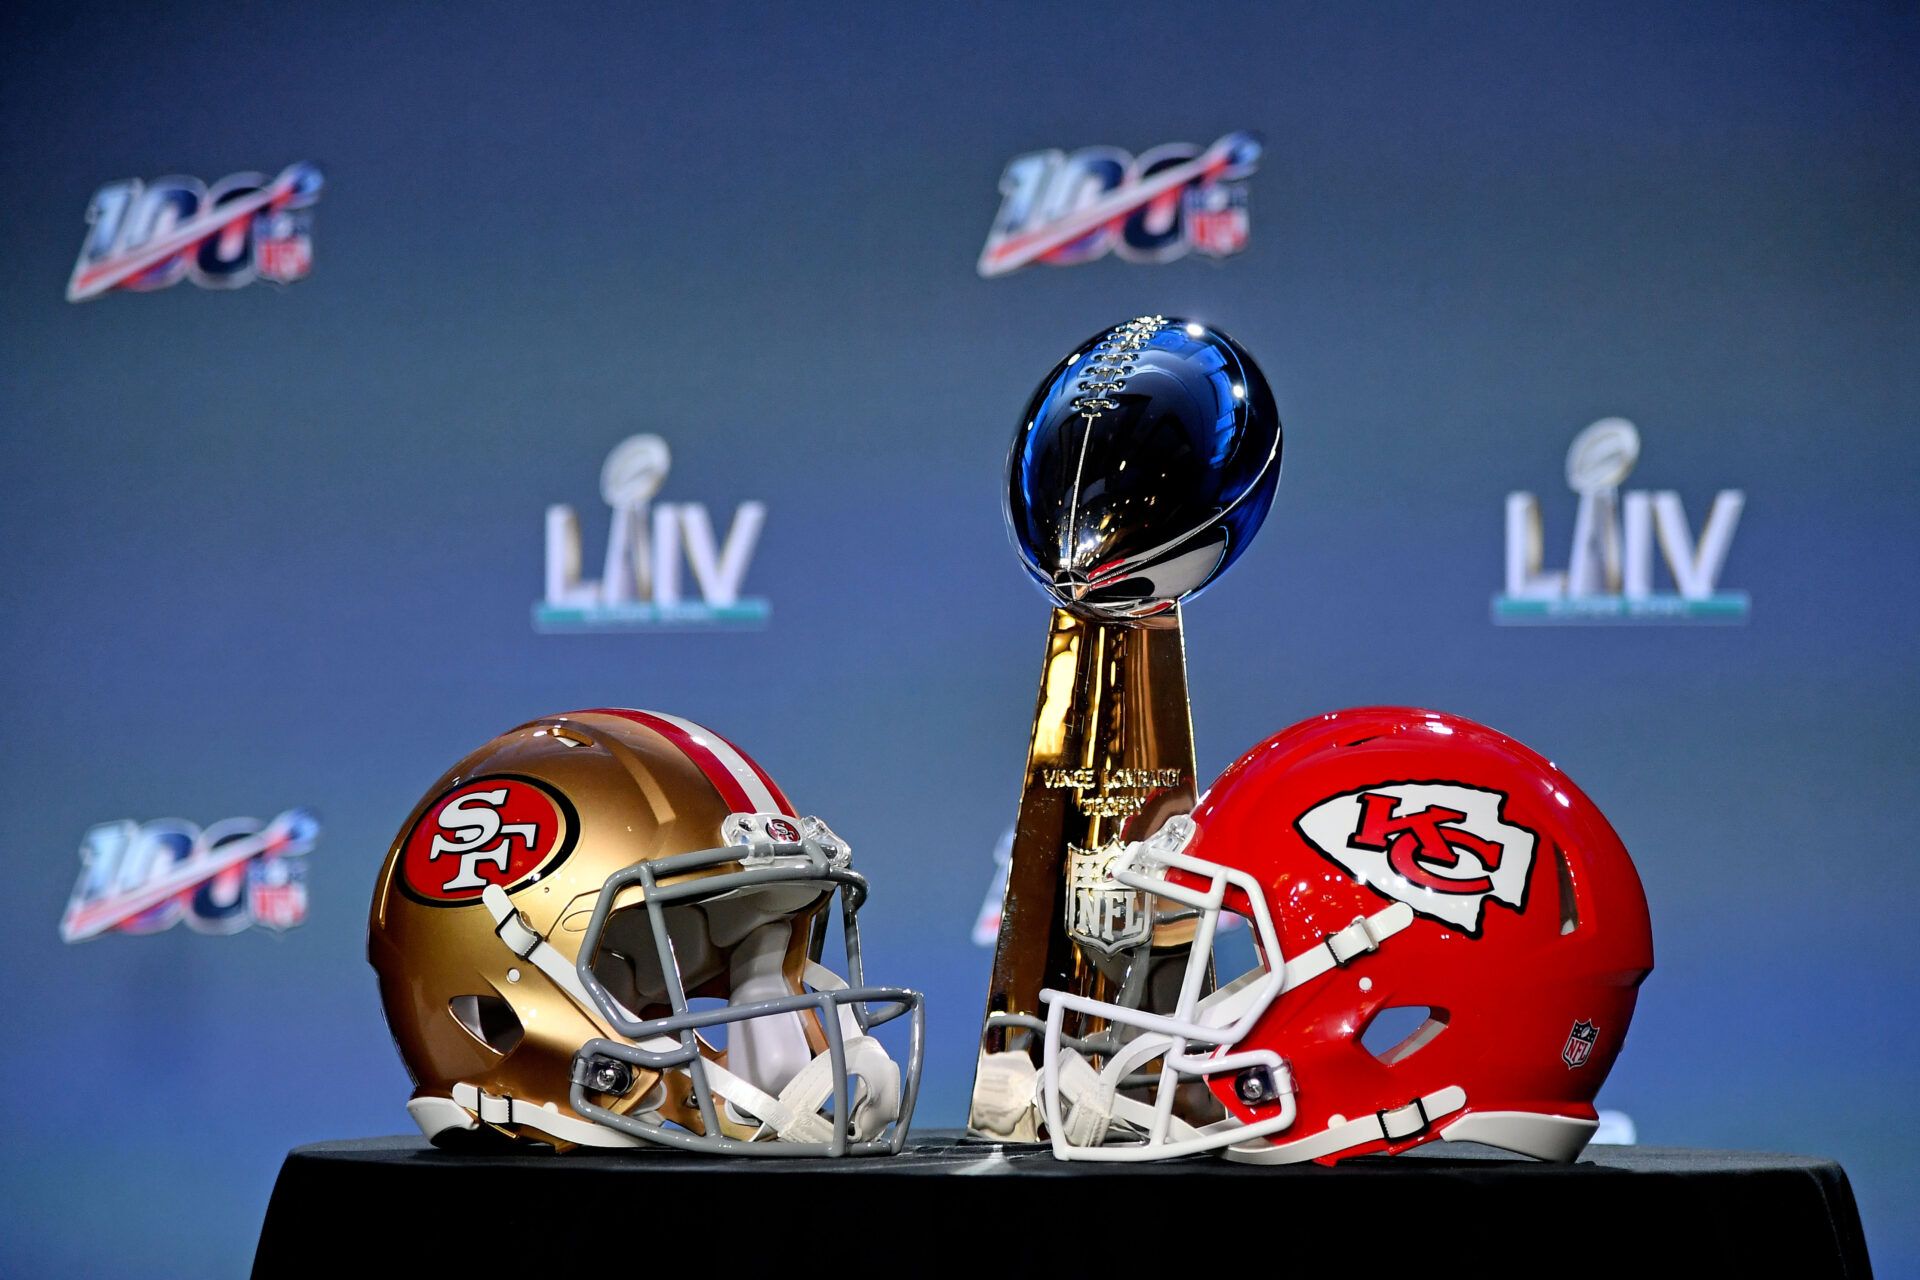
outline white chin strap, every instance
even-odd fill
[[[704,1064],[715,1091],[725,1099],[728,1115],[737,1121],[759,1124],[751,1139],[827,1144],[833,1140],[833,1122],[820,1111],[831,1103],[835,1076],[830,1049],[815,1056],[788,1079],[775,1096],[711,1061]],[[836,1006],[842,1034],[852,1113],[852,1141],[866,1141],[877,1136],[898,1117],[900,1098],[900,1071],[878,1040],[863,1033],[847,1005]],[[825,992],[845,990],[847,985],[837,974],[810,960],[804,965],[805,982],[815,990]],[[781,1023],[800,1014],[758,1018],[730,1025],[730,1039],[745,1028],[761,1022]]]
[[[478,1130],[482,1123],[531,1129],[559,1141],[597,1147],[630,1147],[642,1145],[641,1139],[559,1111],[555,1103],[537,1105],[525,1100],[491,1095],[464,1081],[453,1086],[451,1098],[421,1097],[408,1102],[408,1112],[429,1139],[452,1130]],[[657,1096],[643,1100],[642,1106],[657,1105],[664,1100],[664,1091],[656,1085]],[[651,1122],[661,1121],[657,1112],[643,1111],[638,1118]]]
[[[1161,1034],[1142,1034],[1116,1053],[1104,1072],[1095,1069],[1080,1052],[1062,1045],[1057,1072],[1066,1143],[1078,1147],[1101,1145],[1115,1126],[1132,1137],[1151,1133],[1155,1112],[1152,1106],[1118,1095],[1126,1077],[1174,1045],[1172,1037]],[[1024,1049],[981,1054],[977,1067],[970,1126],[983,1135],[1005,1141],[1038,1141],[1046,1119],[1041,1074]],[[1211,994],[1197,1005],[1200,1020],[1211,1026],[1230,1026],[1265,993],[1260,981],[1268,975],[1256,970]],[[1200,1136],[1203,1131],[1170,1114],[1167,1120],[1171,1136],[1182,1141]]]
[[[1272,1143],[1262,1139],[1233,1144],[1224,1154],[1231,1161],[1254,1164],[1282,1164],[1313,1160],[1337,1154],[1374,1141],[1399,1141],[1419,1134],[1435,1122],[1460,1110],[1466,1103],[1466,1092],[1458,1086],[1447,1086],[1402,1107],[1331,1124],[1319,1133],[1284,1143]]]
[[[1255,969],[1196,1003],[1186,1018],[1150,1014],[1059,992],[1048,992],[1050,1071],[1036,1074],[1034,1108],[1046,1121],[1055,1154],[1064,1159],[1115,1161],[1155,1159],[1225,1148],[1229,1159],[1253,1163],[1284,1163],[1317,1159],[1378,1140],[1399,1141],[1464,1108],[1465,1091],[1453,1085],[1394,1109],[1354,1119],[1339,1119],[1322,1132],[1283,1144],[1267,1137],[1292,1127],[1297,1115],[1294,1085],[1287,1064],[1269,1050],[1231,1050],[1272,1001],[1377,949],[1412,923],[1415,914],[1407,904],[1396,902],[1335,932],[1274,970]],[[1249,1069],[1264,1068],[1272,1092],[1261,1101],[1278,1105],[1275,1113],[1248,1123],[1232,1117],[1200,1127],[1171,1114],[1174,1083]],[[1058,1042],[1059,1026],[1068,1009],[1140,1030],[1098,1071],[1079,1053]],[[1164,1055],[1161,1079],[1152,1104],[1120,1096],[1130,1076]],[[1014,1071],[1011,1060],[1025,1054],[991,1055],[1000,1076]],[[1049,1073],[1060,1114],[1047,1117]]]
[[[723,1100],[730,1120],[755,1127],[749,1140],[827,1143],[833,1140],[833,1122],[820,1111],[831,1103],[835,1077],[830,1050],[808,1059],[799,1013],[745,1019],[730,1025],[730,1037],[742,1037],[746,1073],[778,1087],[775,1093],[707,1059],[700,1063],[712,1088]],[[644,1146],[644,1139],[559,1111],[555,1104],[497,1097],[464,1082],[454,1086],[451,1098],[422,1097],[408,1103],[409,1112],[428,1139],[454,1129],[472,1130],[484,1123],[525,1127],[564,1142],[601,1147]],[[853,1141],[872,1140],[897,1119],[901,1096],[899,1068],[876,1039],[863,1033],[849,1006],[837,1006],[848,1077]],[[679,1041],[667,1035],[634,1042],[608,1026],[581,982],[576,967],[526,924],[499,886],[488,886],[481,895],[503,943],[559,987],[606,1037],[657,1052],[679,1049]],[[778,966],[784,958],[786,925],[775,922],[744,939],[734,965],[734,1004],[793,994]],[[809,960],[802,969],[805,983],[820,993],[846,990],[848,984],[829,969]],[[643,1123],[663,1124],[664,1087],[658,1082],[633,1115]],[[767,984],[777,933],[778,956],[771,965],[777,991]]]
[[[1080,1052],[1062,1046],[1057,1069],[1062,1124],[1054,1140],[1055,1148],[1098,1148],[1116,1138],[1127,1141],[1151,1138],[1157,1123],[1164,1126],[1164,1138],[1156,1144],[1117,1147],[1115,1157],[1122,1158],[1135,1149],[1165,1155],[1218,1148],[1229,1140],[1218,1136],[1243,1126],[1236,1120],[1198,1127],[1155,1105],[1119,1095],[1127,1079],[1154,1059],[1172,1053],[1174,1068],[1185,1076],[1237,1070],[1244,1055],[1193,1058],[1182,1052],[1184,1038],[1157,1032],[1139,1034],[1111,1056],[1104,1070],[1096,1070]],[[1231,1026],[1269,994],[1268,974],[1255,969],[1209,995],[1196,1006],[1196,1022],[1211,1028]],[[1282,1111],[1262,1125],[1277,1128],[1290,1124],[1295,1113],[1291,1080],[1284,1062],[1261,1060],[1270,1069]]]
[[[1079,1052],[1066,1048],[1058,1076],[1063,1116],[1061,1139],[1071,1147],[1099,1147],[1113,1138],[1144,1138],[1152,1133],[1156,1118],[1155,1106],[1118,1095],[1119,1084],[1134,1068],[1166,1051],[1172,1045],[1161,1036],[1143,1036],[1128,1044],[1110,1063],[1107,1072],[1097,1071]],[[1171,1113],[1166,1120],[1168,1142],[1181,1143],[1202,1136],[1199,1129]],[[1115,1072],[1114,1066],[1122,1066],[1127,1069]]]

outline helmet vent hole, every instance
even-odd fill
[[[1384,1065],[1394,1065],[1407,1059],[1432,1042],[1447,1027],[1447,1016],[1444,1011],[1425,1006],[1397,1006],[1381,1010],[1370,1022],[1361,1037],[1362,1046]]]
[[[564,725],[550,726],[549,733],[552,738],[569,747],[576,747],[590,745],[589,739]]]
[[[449,1000],[449,1012],[462,1028],[482,1044],[502,1056],[512,1052],[523,1039],[524,1028],[509,1003],[498,995],[459,995]]]
[[[1564,849],[1555,845],[1555,856],[1558,884],[1561,922],[1560,933],[1564,935],[1571,934],[1579,928],[1580,922],[1572,870]]]

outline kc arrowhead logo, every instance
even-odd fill
[[[1416,912],[1479,936],[1485,901],[1490,898],[1522,912],[1538,837],[1533,831],[1503,820],[1504,794],[1455,782],[1387,782],[1327,798],[1303,814],[1294,824],[1308,843],[1373,889],[1411,906]]]

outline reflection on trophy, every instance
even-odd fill
[[[1227,335],[1198,323],[1155,315],[1107,329],[1070,354],[1042,382],[1024,413],[1009,460],[1005,515],[1024,566],[1054,601],[1008,875],[969,1122],[974,1132],[1007,1139],[1033,1139],[1029,1086],[1040,1049],[1041,989],[1052,988],[1152,1011],[1171,1009],[1177,981],[1193,934],[1191,918],[1151,918],[1143,896],[1112,882],[1109,867],[1120,849],[1194,806],[1197,788],[1179,603],[1203,589],[1240,555],[1271,506],[1281,464],[1282,429],[1269,385],[1249,355]],[[1070,1017],[1066,1035],[1096,1062],[1117,1048],[1104,1026]]]

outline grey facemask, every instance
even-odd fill
[[[607,877],[578,948],[577,979],[598,1015],[625,1040],[596,1037],[583,1045],[574,1059],[569,1102],[578,1115],[638,1139],[694,1150],[751,1156],[891,1155],[902,1149],[917,1096],[923,1060],[923,996],[908,988],[865,985],[856,915],[868,892],[865,879],[851,869],[849,847],[816,818],[791,819],[771,814],[733,814],[723,826],[724,846],[635,864]],[[669,908],[713,907],[782,888],[832,893],[838,901],[848,967],[845,984],[819,964],[832,906],[818,910],[809,942],[808,991],[699,1010],[691,1008]],[[738,1030],[759,1019],[792,1019],[795,1015],[816,1017],[827,1048],[776,1097],[709,1061],[700,1051],[699,1033],[721,1026]],[[640,1019],[618,999],[596,966],[609,936],[609,922],[644,911],[646,928],[657,958],[657,983],[670,1014]],[[633,1077],[630,1068],[685,1075],[705,1133],[669,1125],[652,1113],[622,1114],[592,1100],[624,1092]],[[906,1014],[911,1018],[905,1067],[897,1067],[870,1037],[871,1030]],[[759,1125],[754,1140],[725,1136],[719,1118],[724,1106],[735,1121]],[[640,905],[614,909],[621,892],[637,884],[643,896]],[[723,874],[682,878],[730,863],[739,867]]]

